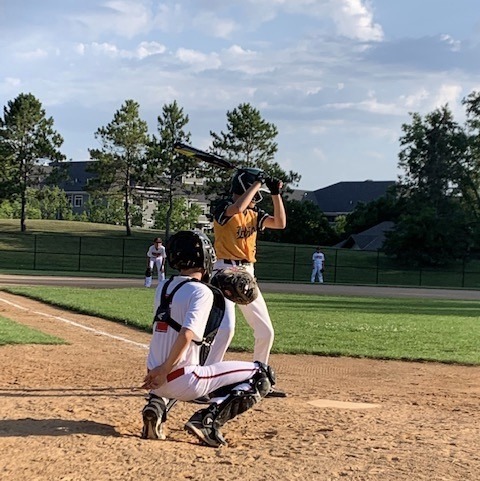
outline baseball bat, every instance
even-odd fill
[[[180,142],[176,142],[174,145],[174,149],[179,153],[188,157],[191,157],[204,162],[226,169],[234,169],[235,167],[232,163],[225,159],[215,154],[211,153],[201,150]]]

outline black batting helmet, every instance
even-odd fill
[[[202,277],[203,281],[208,282],[210,278],[216,258],[215,252],[212,244],[207,236],[202,231],[180,231],[170,237],[167,243],[166,250],[167,259],[170,267],[179,270],[193,268],[203,268],[205,272]]]
[[[233,194],[241,195],[256,181],[261,181],[262,177],[265,177],[265,174],[263,170],[256,168],[240,168],[234,175],[232,179],[231,190],[229,191]],[[260,202],[262,199],[261,193],[257,193],[254,198],[255,202]]]

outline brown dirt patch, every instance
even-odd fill
[[[0,315],[65,339],[70,344],[59,346],[0,346],[0,475],[5,480],[61,480],[84,481],[169,479],[174,480],[302,480],[477,481],[480,471],[478,444],[480,437],[480,368],[424,363],[408,363],[359,359],[273,355],[271,361],[278,374],[279,386],[291,395],[286,399],[267,399],[226,425],[223,431],[230,445],[219,450],[201,446],[183,430],[183,424],[199,406],[180,402],[169,416],[167,441],[146,441],[140,439],[143,392],[135,389],[142,381],[149,335],[112,322],[59,310],[31,300],[0,292]],[[81,328],[51,316],[56,316],[123,339],[118,339]],[[350,403],[378,404],[373,409],[355,409]],[[228,359],[251,359],[249,354],[230,353]],[[318,400],[339,401],[335,403],[309,403]],[[1,299],[20,305],[23,309],[4,303]]]

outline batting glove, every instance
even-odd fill
[[[277,179],[270,177],[265,179],[265,183],[267,187],[272,195],[279,195],[280,193],[281,185],[281,181]]]

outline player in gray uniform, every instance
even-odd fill
[[[195,413],[185,425],[185,429],[209,446],[217,447],[227,444],[219,429],[229,420],[251,408],[264,397],[275,383],[275,376],[270,367],[260,362],[226,361],[200,366],[200,346],[213,305],[214,295],[208,284],[216,257],[212,244],[203,233],[195,231],[180,231],[171,237],[167,245],[167,257],[170,267],[181,271],[169,284],[167,291],[172,296],[168,315],[156,316],[147,361],[148,372],[142,387],[149,390],[149,399],[143,410],[143,439],[165,439],[161,428],[173,400],[192,401],[207,394],[210,399],[210,406]],[[160,306],[160,294],[163,290],[165,280],[157,287],[155,304]],[[173,326],[172,321],[178,325],[178,332]],[[180,285],[173,295],[171,292]]]

